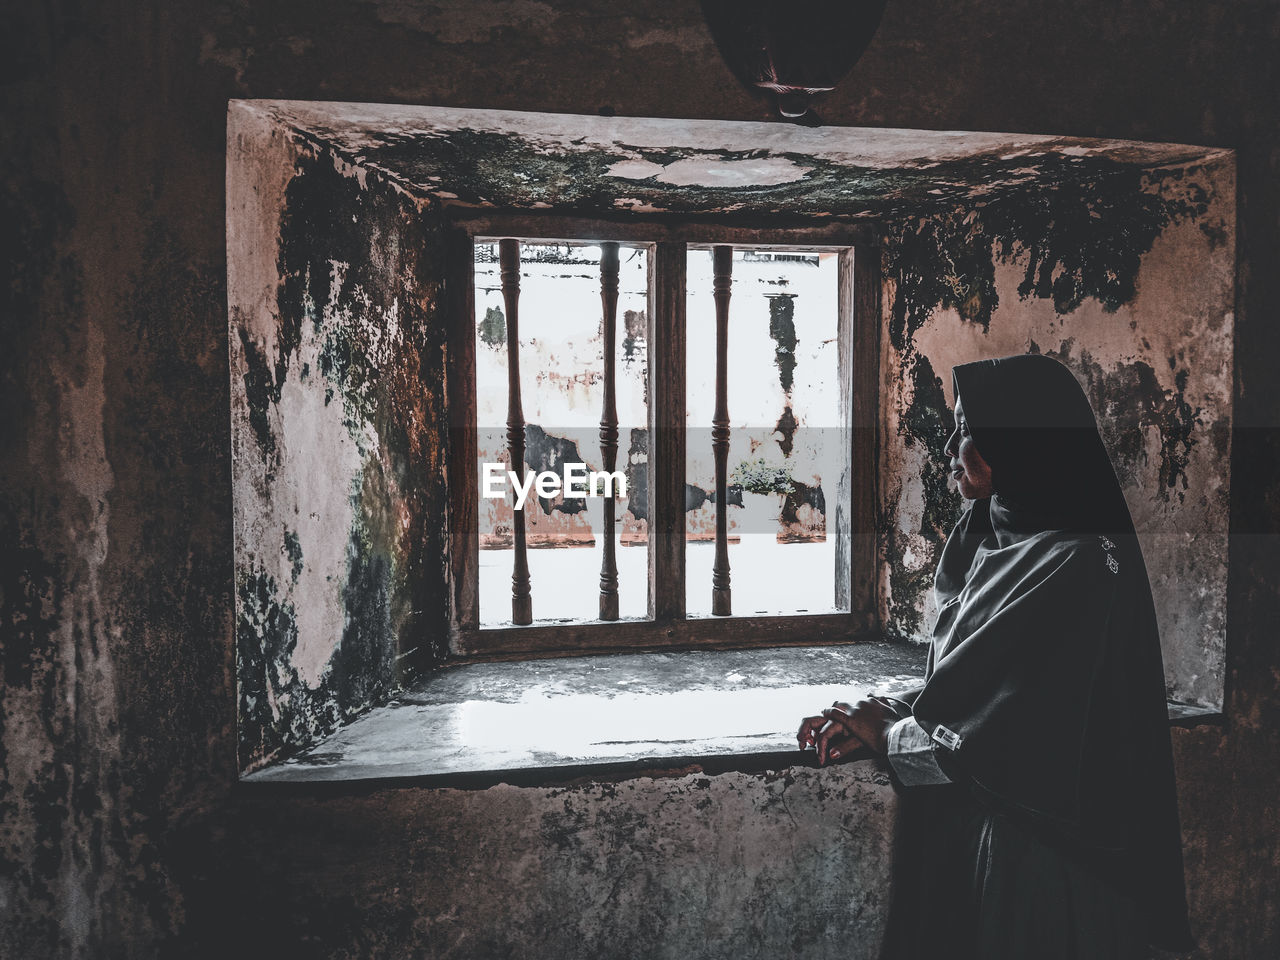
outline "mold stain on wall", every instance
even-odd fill
[[[768,296],[769,306],[769,334],[775,345],[775,365],[777,366],[779,382],[785,394],[790,394],[793,386],[796,361],[795,356],[797,341],[794,319],[795,301],[795,294],[773,294]]]
[[[1025,149],[884,165],[774,148],[692,147],[626,143],[584,126],[579,136],[487,129],[461,121],[422,131],[392,122],[377,130],[367,125],[358,131],[311,116],[307,125],[363,165],[390,170],[410,184],[448,184],[448,191],[464,204],[505,208],[562,208],[585,214],[617,211],[723,214],[782,211],[793,218],[874,217],[895,209],[946,211],[974,200],[976,183],[982,183],[983,199],[1016,198],[1046,182],[1084,196],[1116,174],[1141,177],[1139,170],[1082,147],[1069,154],[1057,152],[1050,141]],[[1084,228],[1095,233],[1097,227],[1048,216],[1049,209],[1061,210],[1055,199],[1039,212],[1023,198],[1022,209],[1012,212],[1024,229],[1039,219],[1065,243],[1067,234]],[[781,179],[766,176],[726,179],[726,171],[769,163],[789,164],[798,174]],[[685,171],[702,168],[703,176],[668,176],[676,166]],[[1064,246],[1058,255],[1070,259]]]
[[[885,623],[899,636],[921,637],[931,619],[932,569],[963,502],[948,482],[944,445],[951,428],[949,366],[981,357],[1026,351],[1052,354],[1074,370],[1092,403],[1141,531],[1154,529],[1151,510],[1185,501],[1189,470],[1204,472],[1218,462],[1229,400],[1231,290],[1224,282],[1234,265],[1221,248],[1233,198],[1233,182],[1214,169],[1189,167],[1151,173],[1120,171],[977,202],[893,224],[884,243],[886,396],[881,515]],[[1195,276],[1173,278],[1165,266],[1142,269],[1161,239],[1175,231],[1178,238],[1169,242],[1201,257]],[[1212,315],[1175,332],[1168,356],[1158,356],[1153,331],[1176,324],[1159,313],[1174,312],[1179,299],[1204,305]],[[1182,634],[1167,662],[1214,649],[1212,614],[1203,633],[1184,624],[1174,632],[1172,613],[1163,632]],[[1148,564],[1179,568],[1198,563],[1190,544],[1147,543]],[[1198,530],[1226,529],[1226,498],[1204,501],[1193,521],[1184,510],[1183,521]],[[1220,608],[1225,579],[1209,588]],[[1190,698],[1195,692],[1186,686],[1174,692]],[[1216,550],[1206,538],[1198,549]],[[1172,596],[1162,609],[1177,609]],[[1214,449],[1199,449],[1210,438]]]
[[[245,431],[258,451],[236,483],[245,504],[236,632],[240,683],[240,754],[245,767],[287,755],[338,727],[393,691],[413,665],[429,664],[442,652],[444,545],[439,517],[444,508],[442,435],[429,426],[443,422],[443,325],[439,320],[442,258],[438,232],[413,200],[390,189],[376,190],[328,156],[301,149],[277,208],[261,215],[278,218],[277,283],[265,337],[259,319],[237,324]]]

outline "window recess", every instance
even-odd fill
[[[593,651],[823,642],[878,633],[920,641],[932,622],[930,575],[959,506],[940,455],[949,419],[951,365],[1031,349],[1059,356],[1088,388],[1141,535],[1160,617],[1169,697],[1194,711],[1223,705],[1236,277],[1236,155],[1221,148],[1056,136],[539,114],[382,104],[232,101],[227,120],[228,343],[239,767],[247,772],[298,754],[350,721],[424,682],[445,682],[460,661]],[[619,620],[598,621],[598,566],[572,584],[588,605],[578,622],[548,623],[539,547],[531,550],[531,624],[510,624],[510,589],[496,608],[508,625],[481,628],[476,421],[476,242],[500,240],[619,245],[620,271],[644,247],[648,383],[649,459],[675,465],[651,475],[641,602],[628,607],[626,559],[642,548],[618,543]],[[715,369],[697,342],[696,298],[715,299],[687,262],[725,244],[743,252],[732,273],[741,282],[752,262],[835,251],[840,294],[840,395],[847,398],[850,462],[847,515],[825,518],[849,597],[847,612],[760,615],[729,541],[731,617],[710,615],[714,541],[685,544],[684,479],[714,493],[679,453],[715,458],[692,433],[712,430],[688,371]],[[749,407],[732,392],[745,381],[730,356],[729,428]],[[618,462],[628,461],[630,430],[620,392]],[[730,346],[741,305],[750,298],[736,284],[730,301]],[[598,456],[600,406],[587,419],[591,456]],[[616,335],[625,339],[624,284]],[[522,356],[524,383],[541,372]],[[740,464],[731,438],[728,475]]]
[[[583,224],[553,234],[526,230],[503,237],[500,218],[487,217],[454,237],[459,296],[451,326],[453,395],[463,401],[453,412],[454,443],[461,446],[451,480],[452,516],[474,521],[454,558],[453,648],[461,655],[608,650],[677,646],[778,644],[849,640],[868,633],[874,614],[874,400],[879,332],[878,252],[847,237],[789,236],[786,230],[771,231],[766,242],[728,230],[691,230],[680,240],[650,240],[616,224]],[[735,419],[730,404],[764,409],[754,396],[771,390],[781,398],[771,418],[747,409]],[[796,426],[796,396],[808,404],[802,419],[816,424]],[[803,337],[796,334],[798,299],[804,299]]]

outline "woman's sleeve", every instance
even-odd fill
[[[952,782],[939,764],[935,752],[935,742],[913,717],[909,716],[895,723],[890,729],[887,736],[887,758],[896,777],[903,786],[908,787],[942,784]]]
[[[987,602],[978,606],[960,639],[935,665],[926,687],[913,704],[913,714],[922,730],[934,740],[944,770],[973,781],[1002,800],[1055,821],[1075,823],[1081,820],[1082,785],[1088,780],[1086,766],[1095,759],[1088,736],[1098,733],[1097,719],[1105,713],[1098,696],[1115,680],[1108,658],[1126,638],[1113,634],[1117,577],[1106,562],[1108,555],[1097,542],[1080,538],[1010,566],[983,586]]]
[[[924,689],[924,685],[920,684],[916,686],[899,692],[894,695],[893,699],[901,701],[909,706],[913,705],[915,700]],[[930,661],[932,658],[932,645],[930,645]]]

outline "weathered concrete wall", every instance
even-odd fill
[[[389,694],[413,660],[432,662],[445,645],[444,464],[444,324],[441,318],[444,259],[441,230],[429,206],[379,183],[378,177],[269,124],[253,111],[236,105],[228,117],[228,292],[230,328],[239,759],[245,770],[306,745]]]
[[[951,426],[953,364],[1029,351],[1051,354],[1069,365],[1086,387],[1142,540],[1160,622],[1170,697],[1221,706],[1226,628],[1229,479],[1235,296],[1236,182],[1232,165],[1214,163],[1141,174],[1105,174],[1082,189],[1049,182],[1014,197],[905,222],[891,230],[885,250],[881,496],[884,622],[892,632],[913,637],[926,632],[933,619],[932,578],[940,550],[961,503],[942,453]]]
[[[264,854],[253,864],[259,880],[242,916],[265,935],[260,947],[269,955],[361,958],[384,955],[461,958],[634,957],[846,957],[876,960],[884,928],[895,805],[887,776],[870,760],[827,771],[797,769],[780,773],[703,775],[695,773],[539,788],[501,785],[480,791],[406,789],[281,803],[270,791],[245,803],[239,821],[248,842]],[[272,856],[271,849],[293,851],[286,859]]]
[[[2,205],[0,519],[4,677],[0,689],[0,953],[29,958],[242,955],[305,956],[392,956],[407,953],[414,931],[364,907],[398,887],[408,899],[432,880],[407,853],[392,866],[347,870],[361,851],[340,841],[366,832],[423,843],[443,830],[432,807],[385,798],[347,804],[317,832],[284,829],[311,802],[280,797],[233,815],[236,766],[231,480],[225,272],[225,110],[228,97],[288,97],[771,120],[770,105],[737,87],[701,23],[698,4],[573,2],[303,3],[122,4],[94,0],[10,8],[0,86],[0,176]],[[847,83],[818,109],[831,123],[1071,133],[1233,146],[1239,150],[1239,287],[1228,582],[1225,723],[1174,731],[1192,910],[1203,959],[1265,960],[1280,952],[1280,875],[1276,775],[1280,767],[1280,695],[1274,625],[1280,621],[1280,399],[1272,386],[1279,356],[1280,98],[1273,66],[1280,25],[1272,2],[1029,4],[1007,0],[890,5],[877,38]],[[479,903],[503,865],[457,853],[447,880]],[[788,805],[821,789],[822,779],[788,787]],[[774,875],[800,892],[808,879],[800,869]],[[800,896],[769,908],[803,920]],[[485,935],[473,912],[456,935]],[[608,893],[584,872],[582,884],[602,903]],[[639,830],[639,846],[657,849],[662,837]],[[767,784],[742,781],[754,798],[768,797]],[[773,935],[757,955],[785,953]]]

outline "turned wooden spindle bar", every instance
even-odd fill
[[[713,248],[713,289],[716,317],[716,359],[715,404],[712,428],[712,441],[715,469],[715,493],[716,515],[715,550],[712,581],[712,614],[719,616],[730,616],[732,611],[730,573],[727,543],[727,465],[730,441],[729,418],[727,404],[727,354],[729,303],[731,292],[733,246],[716,244]]]
[[[525,425],[522,407],[519,355],[518,311],[520,287],[520,244],[517,239],[500,239],[500,267],[502,290],[506,311],[508,398],[507,436],[511,470],[524,479],[526,474],[525,462]],[[531,589],[527,553],[524,511],[513,504],[514,559],[512,581],[512,622],[516,625],[532,624]]]
[[[648,611],[665,638],[675,637],[686,621],[685,560],[686,516],[686,395],[687,337],[686,270],[688,254],[687,243],[662,241],[653,245],[649,263],[649,287],[646,337],[648,345],[648,413],[649,441],[646,470],[649,544]]]
[[[603,314],[604,400],[599,436],[604,471],[611,474],[616,469],[619,435],[616,401],[615,368],[615,350],[617,307],[619,291],[619,244],[615,242],[601,243],[600,276]],[[612,622],[619,618],[618,574],[615,551],[615,496],[611,481],[607,496],[602,498],[603,514],[603,553],[599,584],[599,619]]]

